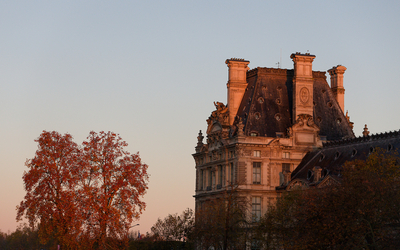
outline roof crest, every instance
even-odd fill
[[[373,140],[377,140],[385,138],[390,138],[395,137],[400,135],[400,130],[396,130],[398,131],[392,131],[381,133],[374,134],[366,136],[361,136],[354,138],[351,139],[347,138],[340,140],[331,141],[323,143],[323,148],[333,147],[347,144],[351,144],[363,142],[369,142]]]

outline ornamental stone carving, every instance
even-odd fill
[[[304,87],[302,89],[301,87],[300,94],[300,101],[304,104],[306,104],[308,102],[309,98],[309,92],[308,88]]]
[[[228,109],[223,103],[219,102],[214,102],[214,104],[216,108],[216,110],[212,112],[210,116],[207,120],[208,127],[207,130],[207,134],[210,134],[211,132],[215,132],[218,130],[222,130],[224,127],[229,126],[229,114]]]

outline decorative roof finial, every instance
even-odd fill
[[[364,137],[367,137],[368,136],[370,132],[368,130],[367,124],[365,124],[364,131],[362,133]]]
[[[350,129],[353,129],[354,123],[350,121],[350,116],[348,115],[348,111],[346,111],[346,115],[345,116],[347,120],[347,122],[348,122],[350,127],[352,128]]]
[[[197,153],[201,151],[201,147],[202,148],[204,144],[203,143],[204,136],[202,134],[201,130],[200,130],[197,138],[198,140],[197,146],[195,148]]]
[[[198,146],[202,146],[203,145],[203,141],[204,137],[202,134],[202,131],[200,130],[197,138],[198,140]]]

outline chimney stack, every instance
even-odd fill
[[[334,67],[328,71],[330,75],[331,87],[333,93],[343,113],[344,113],[344,96],[345,90],[343,86],[343,75],[347,68],[341,65],[337,65],[339,66]]]
[[[245,91],[247,86],[246,75],[249,68],[247,65],[251,62],[243,59],[234,58],[230,58],[232,59],[227,59],[225,63],[226,63],[229,69],[229,76],[227,85],[228,93],[227,103],[229,114],[229,124],[232,125],[236,116]]]
[[[315,57],[314,55],[310,55],[309,53],[303,54],[297,52],[291,55],[291,59],[293,60],[294,64],[293,92],[293,117],[292,121],[295,122],[300,114],[307,114],[313,117],[313,84],[312,67],[312,63]]]

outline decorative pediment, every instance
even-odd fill
[[[219,122],[215,122],[210,128],[210,132],[208,133],[212,133],[217,132],[222,130],[222,127],[220,123]]]
[[[210,116],[207,120],[208,125],[207,130],[207,134],[209,138],[212,134],[215,138],[215,136],[224,137],[228,135],[229,127],[230,129],[229,122],[229,113],[228,109],[223,103],[219,102],[214,103],[216,110],[212,112]]]
[[[304,189],[308,188],[308,183],[305,181],[301,179],[296,179],[292,181],[291,181],[287,187],[286,188],[287,191],[299,189]]]
[[[312,116],[307,114],[300,114],[297,119],[296,122],[292,127],[288,128],[288,132],[287,132],[289,137],[293,137],[295,141],[295,144],[316,145],[317,145],[317,141],[320,140],[319,135],[319,131],[320,131],[319,127],[315,124]]]
[[[316,186],[319,188],[327,186],[339,184],[338,180],[337,180],[333,178],[329,175],[328,175]]]
[[[298,131],[302,130],[313,131],[319,131],[319,127],[315,124],[312,116],[307,114],[300,114],[297,119],[295,123],[292,127],[292,129]]]

